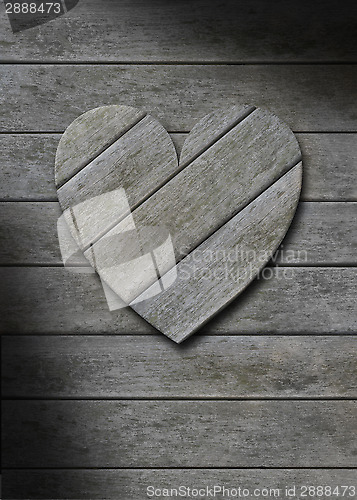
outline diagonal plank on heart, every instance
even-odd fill
[[[58,196],[73,249],[77,248],[99,275],[102,281],[110,309],[129,306],[147,321],[175,342],[180,343],[196,331],[242,292],[271,258],[288,230],[297,206],[301,189],[302,169],[300,148],[292,131],[274,115],[265,110],[243,104],[207,115],[193,127],[184,143],[179,162],[171,137],[159,122],[141,110],[125,106],[107,106],[94,109],[80,116],[67,128],[60,141],[56,156],[55,176]]]

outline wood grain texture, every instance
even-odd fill
[[[7,61],[20,60],[64,61],[156,61],[160,60],[179,61],[289,61],[355,61],[357,56],[355,44],[356,5],[353,1],[347,0],[342,4],[327,1],[322,9],[320,4],[310,3],[297,4],[292,0],[279,0],[268,6],[263,0],[237,3],[233,0],[218,3],[200,0],[193,3],[156,0],[148,3],[137,0],[126,1],[101,0],[100,4],[94,0],[86,0],[85,5],[81,2],[66,15],[47,24],[13,35],[3,9],[0,24],[2,59]]]
[[[61,139],[57,150],[55,166],[55,175],[57,187],[61,186],[97,157],[145,117],[145,113],[131,107],[125,106],[105,106],[100,108],[95,108],[80,116],[67,128]]]
[[[160,331],[179,344],[195,332],[230,303],[248,286],[274,253],[284,236],[290,224],[296,209],[301,188],[302,166],[300,162],[273,184],[190,253],[184,259],[162,276],[162,280],[165,289],[158,295],[152,297],[151,291],[154,285],[150,287],[129,304],[138,314]],[[114,290],[121,289],[118,285]],[[259,169],[256,176],[259,178]]]
[[[355,303],[357,280],[357,268],[294,268],[267,268],[261,276],[242,295],[215,318],[202,330],[202,334],[314,334],[357,333],[357,319]],[[99,278],[94,275],[74,274],[63,268],[38,268],[10,267],[0,269],[0,309],[8,312],[1,319],[0,331],[4,333],[89,334],[113,333],[117,334],[134,333],[152,333],[156,331],[130,309],[109,313]]]
[[[182,346],[151,336],[51,336],[5,336],[2,340],[2,393],[5,398],[224,398],[348,397],[357,398],[357,341],[355,337],[347,336],[315,337],[311,336],[292,337],[252,336],[230,337],[195,337]]]
[[[121,122],[126,117],[118,113],[116,134],[121,134],[119,138],[108,147],[103,149],[92,161],[84,164],[76,161],[67,150],[67,145],[70,140],[73,148],[81,154],[85,153],[86,147],[81,128],[76,126],[75,122],[68,128],[58,146],[57,157],[67,154],[69,158],[64,166],[60,160],[56,160],[56,177],[59,168],[60,179],[64,175],[68,180],[58,190],[58,197],[63,210],[85,201],[89,198],[101,195],[117,188],[125,187],[131,206],[138,203],[153,190],[155,190],[160,181],[175,173],[178,163],[176,152],[169,135],[166,131],[158,122],[148,115],[144,117],[126,132],[121,129]],[[90,126],[101,134],[104,123],[100,124],[99,117]],[[72,170],[77,173],[68,179]],[[66,170],[66,174],[62,174],[62,168]],[[139,114],[137,109],[135,114]]]
[[[297,134],[298,141],[303,153],[304,171],[304,179],[301,197],[304,200],[323,200],[330,201],[334,200],[353,201],[357,201],[357,142],[355,134],[325,134],[321,135],[317,134]]]
[[[322,133],[356,131],[356,65],[322,65],[357,60],[356,27],[357,11],[356,2],[298,3],[292,0],[238,2],[229,0],[220,3],[125,0],[87,0],[56,21],[13,35],[0,2],[0,45],[2,61],[16,63],[1,67],[0,84],[3,91],[0,144],[1,167],[0,200],[57,201],[52,171],[59,134],[9,135],[11,131],[62,132],[81,112],[105,104],[127,104],[147,109],[171,131],[188,132],[200,117],[223,106],[249,101],[274,111],[296,131],[311,132],[298,134],[304,161],[304,201],[357,201],[356,134]],[[236,397],[235,366],[249,370],[244,380],[243,374],[238,388],[258,397],[271,391],[272,397],[355,397],[354,336],[339,336],[356,332],[356,268],[299,268],[266,270],[275,277],[258,281],[182,350],[157,333],[128,309],[109,314],[99,280],[94,276],[72,274],[62,268],[0,268],[1,331],[20,334],[5,340],[20,374],[30,374],[22,383],[40,397],[44,387],[55,395],[70,389],[78,399],[87,391],[108,397],[135,392],[142,398],[149,390],[154,397],[184,397],[192,387],[194,397],[215,392],[212,397]],[[269,482],[285,488],[286,483],[354,484],[357,470],[309,469],[305,467],[356,466],[356,402],[343,401],[251,401],[25,402],[7,402],[10,421],[5,460],[18,464],[65,467],[69,464],[115,464],[185,467],[215,464],[220,470],[187,469],[5,470],[3,485],[4,498],[111,498],[127,500],[142,498],[147,484],[205,484],[214,481],[255,486]],[[300,241],[308,250],[308,265],[355,264],[355,211],[353,205],[303,204],[295,218],[296,228],[284,242],[285,248],[300,249]],[[6,264],[60,264],[54,220],[58,206],[1,206]],[[304,470],[225,470],[221,467],[238,465],[304,466]],[[19,61],[47,62],[80,61],[99,62],[93,65],[17,65]],[[175,65],[176,61],[219,63],[215,66]],[[212,379],[222,365],[226,370],[223,378]],[[175,134],[174,139],[180,147],[186,134]],[[162,360],[160,365],[148,360],[147,353]],[[235,66],[223,65],[225,61],[249,63]],[[138,60],[165,64],[136,65]],[[165,380],[164,368],[174,379]],[[320,62],[311,66],[291,63]],[[225,355],[217,358],[217,349]]]
[[[84,115],[70,125],[61,139],[56,156],[56,177],[58,181],[64,176],[67,180],[57,191],[59,201],[70,230],[81,249],[87,248],[130,213],[130,209],[143,202],[168,177],[173,176],[178,169],[178,161],[175,148],[169,135],[158,121],[134,108],[111,106],[97,109]],[[115,116],[111,122],[112,134],[119,138],[113,142],[111,135],[105,136],[106,131],[102,122],[104,113],[109,108]],[[94,145],[99,149],[99,154],[88,163],[81,157],[88,158],[86,151],[86,142],[90,142],[93,134],[98,142]],[[71,154],[72,148],[77,152],[77,156]],[[68,144],[72,145],[67,151]],[[64,157],[64,164],[60,161]],[[74,173],[71,178],[67,176]]]
[[[187,138],[182,151],[183,158],[180,166],[190,163],[132,213],[136,227],[165,225],[172,239],[177,262],[225,223],[290,168],[300,161],[301,153],[297,142],[290,129],[275,116],[260,109],[253,110],[237,108],[233,115],[225,117],[225,111],[218,114],[218,118],[214,117],[207,123],[199,123]],[[116,292],[119,286],[112,280],[113,272],[107,277],[104,272],[97,263],[105,260],[105,266],[109,267],[105,255],[115,255],[116,236],[121,230],[121,223],[106,234],[106,238],[95,243],[85,254],[91,264],[95,260],[102,277]],[[251,113],[229,130],[218,140],[212,144],[212,140],[221,135],[222,122],[239,119],[247,113]],[[200,151],[204,152],[197,157]]]
[[[126,469],[116,470],[112,469],[98,470],[3,470],[3,490],[4,498],[10,499],[35,499],[46,500],[50,498],[65,499],[90,499],[136,500],[140,498],[145,498],[147,487],[152,486],[159,488],[177,488],[182,484],[191,488],[204,488],[208,486],[220,485],[229,488],[247,488],[252,492],[259,487],[278,488],[284,492],[287,485],[326,485],[337,486],[355,484],[355,469],[312,469],[308,470],[288,469],[277,470],[237,469],[174,469],[142,469],[130,470]]]
[[[176,173],[185,166],[180,162],[179,166],[176,152],[171,139],[165,129],[156,120],[137,109],[124,106],[105,106],[88,112],[81,116],[70,125],[61,139],[56,156],[56,178],[59,183],[58,198],[63,211],[69,209],[71,213],[65,215],[72,233],[79,236],[79,247],[88,247],[123,219],[128,213],[129,208],[134,209],[176,174],[178,175],[170,184],[176,185],[176,178],[186,177],[185,188],[192,178],[187,179],[187,170],[181,175]],[[255,107],[241,105],[222,113],[217,117],[209,117],[200,127],[199,137],[191,140],[189,151],[186,155],[186,164],[201,152],[202,148],[206,148],[250,113]],[[276,130],[278,118],[270,119],[271,135],[269,143],[279,158],[290,151],[292,141],[298,151],[298,146],[292,133],[285,126],[279,135],[279,147]],[[99,265],[102,255],[98,248],[103,246],[103,240],[89,250],[96,255],[96,269],[101,270]],[[117,196],[111,200],[114,190],[124,190],[126,204],[123,210]],[[188,168],[190,172],[199,170],[196,161]],[[168,223],[170,218],[160,214],[160,223]],[[109,112],[113,115],[109,121],[110,127],[105,126],[106,116]],[[256,120],[264,121],[264,114],[257,112]],[[224,139],[226,142],[233,139],[231,130]],[[116,239],[113,255],[118,251]],[[63,176],[68,180],[61,186]],[[109,242],[111,231],[104,241]],[[173,206],[174,212],[177,216],[177,207]],[[93,151],[99,152],[94,158]],[[87,148],[87,143],[91,143],[91,148]],[[170,199],[170,204],[174,205],[174,200]],[[253,140],[246,139],[249,145]],[[279,160],[277,169],[282,166]],[[211,149],[217,149],[215,143]],[[202,171],[197,174],[202,178]],[[92,159],[88,162],[89,154]],[[113,141],[113,136],[118,139]]]
[[[235,106],[228,108],[223,108],[205,116],[194,125],[190,131],[183,144],[180,155],[180,164],[184,166],[192,162],[201,155],[205,153],[208,148],[215,148],[215,143],[238,128],[244,127],[252,118],[248,116],[255,111],[254,119],[258,115],[261,120],[267,119],[267,113],[257,109],[253,106]],[[275,125],[277,122],[277,117],[275,117]],[[239,123],[244,120],[244,124]],[[288,142],[292,142],[290,137]],[[271,134],[274,134],[274,129]],[[286,130],[283,131],[286,135]]]
[[[333,264],[356,263],[356,236],[357,203],[311,203],[301,202],[298,207],[295,217],[278,253],[274,257],[274,261],[282,265],[287,264],[306,265]],[[0,203],[0,232],[2,243],[0,250],[0,265],[62,265],[62,260],[60,254],[56,223],[61,214],[59,203],[25,202],[20,203],[12,202]]]
[[[2,171],[0,187],[0,199],[5,201],[12,200],[49,200],[53,201],[57,200],[57,194],[54,180],[53,167],[55,160],[56,149],[60,138],[60,134],[32,135],[10,135],[0,135],[0,158]]]
[[[357,131],[357,121],[354,106],[357,95],[356,85],[357,65],[232,65],[226,66],[176,65],[33,65],[5,65],[1,67],[0,84],[7,99],[2,103],[2,111],[0,119],[0,131],[63,131],[78,115],[95,107],[111,104],[125,104],[143,109],[159,120],[169,132],[189,131],[198,120],[207,114],[223,107],[229,107],[241,103],[252,103],[272,111],[295,131]],[[14,81],[21,81],[21,86],[14,85]]]
[[[259,467],[263,466],[288,467],[330,467],[334,466],[353,467],[357,466],[356,447],[357,421],[356,417],[357,401],[125,401],[5,401],[3,405],[3,424],[7,430],[3,440],[3,467],[10,467],[141,467]]]
[[[304,168],[304,178],[301,199],[311,201],[315,200],[336,201],[357,201],[357,145],[356,134],[335,134],[331,133],[317,134],[301,134],[296,134],[302,152]],[[57,197],[53,175],[56,148],[60,139],[60,134],[29,134],[23,135],[7,134],[0,136],[0,159],[2,167],[2,182],[0,186],[0,199],[12,201],[20,200],[49,201],[55,201]],[[171,134],[178,153],[180,152],[187,134]]]

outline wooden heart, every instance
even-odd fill
[[[61,139],[56,156],[56,181],[58,196],[67,224],[76,243],[104,282],[108,298],[119,297],[122,303],[131,307],[148,322],[177,343],[182,342],[240,294],[266,264],[281,242],[291,222],[298,203],[302,178],[301,152],[293,132],[274,115],[267,111],[251,106],[243,105],[208,115],[195,125],[184,143],[179,162],[169,134],[154,118],[137,109],[124,106],[108,106],[92,110],[79,117],[68,128]]]

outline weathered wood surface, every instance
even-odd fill
[[[356,233],[357,203],[310,203],[303,202],[299,205],[291,226],[273,262],[283,264],[310,265],[356,263],[356,253],[355,248],[357,237]],[[57,219],[62,215],[58,203],[46,202],[7,202],[0,204],[0,224],[1,230],[0,265],[62,265],[57,232]]]
[[[356,469],[274,469],[263,470],[255,469],[171,469],[142,469],[130,470],[126,469],[84,470],[65,470],[3,470],[3,490],[4,498],[11,499],[23,498],[48,500],[49,498],[66,499],[90,499],[137,500],[146,496],[146,487],[153,486],[160,488],[178,488],[181,484],[190,488],[204,488],[208,486],[220,485],[229,488],[248,488],[252,495],[255,488],[279,488],[283,495],[288,485],[325,485],[338,486],[355,484]]]
[[[63,164],[56,160],[56,172],[57,182],[65,178],[63,185],[57,191],[62,210],[72,207],[89,199],[119,188],[125,187],[131,206],[139,203],[167,177],[174,175],[178,167],[177,155],[170,136],[162,126],[155,120],[147,115],[124,133],[120,128],[120,122],[118,125],[121,136],[107,148],[102,148],[101,153],[88,163],[77,162],[66,150],[67,144],[72,136],[72,147],[84,154],[86,141],[82,138],[80,130],[72,124],[64,136],[65,140],[60,142],[57,152],[57,157],[67,154],[69,159]],[[96,123],[96,129],[99,133],[104,123],[100,123],[99,119]],[[71,172],[76,172],[75,176]]]
[[[162,277],[162,282],[170,284],[160,294],[152,297],[152,285],[129,304],[138,314],[160,331],[176,342],[180,343],[194,333],[236,298],[248,286],[274,253],[285,235],[296,209],[301,187],[302,167],[301,161],[235,216],[217,230]],[[120,289],[120,284],[116,284],[115,290]]]
[[[292,337],[288,336],[195,337],[180,347],[161,338],[142,336],[4,336],[2,342],[2,393],[5,398],[224,398],[292,398],[296,397],[313,398],[325,397],[329,398],[346,397],[357,398],[357,340],[350,336],[313,337],[309,336]]]
[[[300,162],[301,154],[296,139],[290,130],[275,116],[263,110],[247,110],[251,113],[215,142],[221,123],[225,118],[225,111],[209,122],[210,128],[198,123],[198,129],[189,134],[184,145],[182,166],[189,162],[185,168],[133,212],[134,221],[138,227],[166,225],[173,241],[176,259],[180,260],[215,231],[234,216],[239,210],[252,200],[290,168]],[[110,252],[110,246],[120,228],[120,224],[107,233],[105,240],[97,243],[85,254],[90,261],[93,252],[97,263],[103,254]],[[246,110],[237,109],[232,119],[236,120],[247,114]],[[213,126],[217,122],[217,129]]]
[[[73,177],[83,168],[87,166],[122,136],[145,118],[145,113],[135,108],[124,106],[103,106],[105,107],[95,108],[80,116],[67,128],[61,139],[56,153],[55,172],[56,184],[58,188]],[[142,136],[140,140],[146,140]]]
[[[90,163],[100,156],[102,161],[96,167],[108,169],[108,161],[114,163],[117,168],[122,169],[125,165],[118,164],[118,156],[131,146],[130,156],[140,153],[139,146],[148,154],[156,141],[157,150],[161,146],[163,154],[167,148],[172,152],[160,124],[151,117],[145,116],[145,112],[135,108],[119,105],[113,105],[94,109],[78,117],[66,130],[59,143],[56,156],[55,173],[57,181],[57,186],[62,185],[82,169],[90,167]],[[221,112],[217,116],[208,115],[195,126],[199,129],[190,133],[188,142],[190,153],[185,161],[189,162],[193,155],[198,155],[202,147],[207,148],[211,140],[215,141],[246,116],[253,111],[255,107],[242,104]],[[108,154],[109,146],[114,146],[115,141],[125,135],[126,141],[118,141],[112,155]],[[162,168],[162,181],[173,175],[173,172],[167,172]],[[109,126],[105,123],[109,120],[107,114],[110,118]],[[137,161],[143,162],[140,156]],[[79,188],[81,182],[77,181]],[[146,174],[143,170],[142,175]]]
[[[172,131],[189,131],[200,117],[224,105],[250,101],[276,113],[298,132],[356,131],[356,65],[270,65],[274,62],[356,62],[357,51],[355,42],[356,4],[350,0],[332,9],[327,5],[278,0],[267,7],[265,1],[209,3],[200,0],[189,5],[178,2],[124,0],[120,2],[87,0],[56,21],[13,36],[1,2],[0,41],[2,61],[128,61],[129,65],[10,65],[1,67],[2,99],[1,131],[63,131],[80,113],[104,104],[127,104],[147,109]],[[187,384],[169,382],[159,379],[166,397],[181,397],[172,390],[190,391],[215,390],[228,398],[226,379],[208,382],[209,373],[219,373],[218,361],[209,359],[210,341],[224,353],[228,371],[233,369],[234,358],[245,368],[253,360],[246,348],[253,340],[245,335],[256,334],[257,359],[268,363],[269,373],[261,377],[258,388],[251,383],[252,397],[260,397],[254,390],[271,390],[272,397],[300,395],[307,397],[353,397],[353,336],[336,336],[342,333],[356,333],[356,269],[274,269],[275,279],[256,283],[235,303],[208,325],[197,338],[191,340],[183,352],[161,336],[122,336],[124,332],[151,334],[155,331],[129,310],[109,314],[98,278],[51,268],[1,268],[0,295],[1,309],[8,313],[0,318],[2,331],[21,334],[15,341],[27,341],[41,353],[40,341],[45,341],[57,362],[70,358],[69,364],[83,349],[82,366],[76,365],[78,381],[72,380],[72,390],[98,390],[99,372],[118,381],[119,374],[133,365],[138,369],[137,395],[145,393],[145,379],[154,396],[159,375],[151,363],[141,376],[141,341],[155,355],[170,350],[166,371],[197,367],[196,378]],[[356,466],[355,402],[273,402],[69,402],[27,403],[33,410],[22,409],[20,431],[28,437],[16,447],[9,436],[12,458],[23,457],[32,468],[39,455],[44,467],[50,467],[47,456],[73,458],[78,466],[95,461],[101,467],[120,456],[130,466],[140,461],[151,468],[157,462],[182,467],[214,462],[218,466],[255,463],[277,467],[287,463],[293,467]],[[4,498],[114,498],[136,500],[145,494],[144,486],[151,483],[209,482],[213,478],[223,482],[272,483],[355,483],[356,470],[174,470],[82,470],[6,470],[4,476]],[[355,134],[298,133],[304,161],[303,200],[357,201]],[[2,177],[0,199],[57,201],[52,168],[59,135],[8,135],[0,136]],[[299,208],[309,219],[296,218],[297,229],[283,243],[294,249],[300,240],[308,243],[310,264],[354,264],[354,207],[310,204]],[[59,264],[54,225],[47,223],[47,213],[56,214],[56,206],[40,209],[44,232],[32,240],[39,207],[29,209],[34,218],[26,229],[18,220],[27,208],[7,206],[7,215],[16,207],[15,227],[23,231],[25,245],[15,246],[16,263],[37,263],[34,251]],[[134,65],[135,61],[217,61],[217,66]],[[21,336],[27,333],[88,334],[86,338],[73,337]],[[269,63],[261,65],[223,66],[223,61]],[[333,334],[337,337],[284,337],[288,334]],[[191,349],[199,349],[201,362],[185,358]],[[53,376],[51,390],[68,388]],[[32,373],[45,377],[47,360]],[[102,390],[119,390],[103,379]],[[13,430],[21,442],[21,436],[13,419]],[[180,134],[173,137],[179,145],[185,136]],[[281,352],[284,366],[273,355]],[[293,271],[292,279],[278,274]],[[282,337],[265,337],[269,332]],[[34,245],[32,254],[25,247]]]
[[[180,165],[184,167],[193,162],[200,156],[206,153],[207,149],[217,148],[216,144],[220,139],[225,140],[227,135],[230,135],[234,146],[234,140],[237,140],[236,130],[245,127],[247,123],[251,123],[252,117],[250,115],[254,112],[253,122],[257,120],[271,120],[271,125],[277,127],[279,124],[283,129],[282,134],[287,135],[286,125],[280,122],[276,116],[268,118],[268,113],[264,110],[259,110],[255,106],[247,105],[243,106],[237,105],[229,108],[225,107],[215,112],[209,113],[197,122],[191,129],[182,146],[180,156]],[[293,141],[291,136],[286,138],[288,144],[287,149]],[[252,141],[247,133],[246,137],[248,144]],[[276,135],[276,131],[272,129],[272,135]],[[260,129],[258,125],[257,132]],[[273,141],[278,139],[274,137]]]
[[[216,252],[236,252],[241,244],[244,256],[236,265],[239,270],[238,281],[215,279],[213,284],[204,279],[205,286],[197,290],[197,279],[191,280],[192,290],[186,296],[183,315],[189,322],[177,329],[183,318],[167,317],[162,308],[163,302],[169,302],[165,311],[176,310],[178,297],[183,307],[182,291],[176,283],[183,281],[182,265],[178,268],[179,278],[168,292],[150,301],[149,310],[135,305],[134,309],[150,323],[177,342],[184,340],[215,313],[226,305],[245,288],[276,249],[286,232],[296,208],[301,187],[302,166],[295,167],[302,157],[296,138],[290,129],[274,115],[264,110],[237,106],[205,117],[196,125],[185,141],[179,165],[180,171],[173,177],[174,167],[165,169],[161,165],[168,166],[171,152],[172,164],[178,161],[161,136],[151,129],[146,117],[57,191],[62,209],[70,208],[71,232],[79,234],[80,241],[89,249],[83,253],[106,284],[127,304],[152,294],[153,287],[159,287],[155,270],[149,271],[149,264],[141,268],[138,260],[146,258],[137,254],[137,244],[129,245],[127,233],[129,224],[131,228],[149,228],[141,242],[143,248],[148,248],[153,231],[163,225],[172,241],[173,248],[155,245],[156,258],[165,289],[172,283],[176,275],[174,255],[178,262],[203,243],[205,256],[212,250],[206,245],[213,244]],[[142,184],[148,196],[156,186],[157,191],[125,218],[119,209],[109,211],[111,230],[107,231],[108,223],[102,215],[107,209],[108,188],[125,188],[131,208],[143,198]],[[79,209],[79,216],[75,204],[103,194],[104,203],[96,202],[94,224],[91,219],[93,207],[88,218],[88,209]],[[202,262],[198,274],[206,267],[223,275],[224,270],[215,268],[223,263],[214,258],[209,266]],[[82,149],[81,131],[73,124],[68,128],[78,134],[77,147]],[[261,197],[237,216],[241,209],[261,194]],[[151,174],[157,164],[161,178]],[[120,241],[124,243],[126,263],[123,270],[123,250]],[[243,217],[250,218],[253,229],[249,232],[247,222]],[[243,224],[245,230],[236,234],[236,227]],[[196,308],[198,298],[201,305],[203,295],[205,307]],[[254,258],[250,263],[245,256],[254,252]],[[150,172],[150,182],[145,182],[145,172]],[[202,253],[201,245],[195,252],[195,256]],[[127,169],[126,157],[133,161]],[[113,227],[113,212],[118,223]],[[130,273],[128,260],[135,269]],[[112,147],[115,160],[110,162]],[[161,320],[156,322],[159,307]],[[133,134],[139,126],[141,134]],[[264,191],[275,182],[265,195]],[[64,147],[60,141],[59,152]],[[262,223],[260,213],[264,214]],[[117,159],[123,159],[123,165]]]
[[[201,0],[193,3],[156,1],[148,3],[137,0],[128,0],[117,2],[110,0],[87,0],[80,3],[66,15],[47,24],[13,35],[2,5],[1,7],[0,38],[2,60],[83,61],[220,61],[265,62],[278,61],[282,62],[301,61],[355,61],[357,57],[354,39],[357,14],[355,2],[347,0],[341,4],[327,3],[322,9],[320,4],[302,3],[297,6],[293,0],[279,0],[268,6],[263,0],[237,3],[233,0],[218,3]]]
[[[267,268],[259,280],[252,284],[242,295],[202,329],[202,334],[314,334],[357,333],[357,317],[355,304],[357,289],[357,268],[294,268]],[[113,333],[117,334],[134,333],[153,333],[155,330],[129,308],[109,313],[99,278],[93,275],[71,273],[68,269],[58,268],[41,268],[9,267],[0,269],[0,309],[8,311],[6,315],[1,317],[1,333],[88,334]]]
[[[357,170],[356,166],[357,148],[356,134],[338,134],[328,133],[320,134],[298,134],[297,138],[302,151],[304,175],[301,199],[309,201],[317,200],[334,201],[357,201]],[[18,200],[55,201],[57,197],[53,175],[53,167],[55,160],[55,154],[61,134],[7,134],[0,136],[0,158],[2,169],[2,182],[0,186],[0,200]],[[187,134],[170,134],[179,153]]]
[[[356,446],[357,424],[356,413],[357,401],[105,401],[4,401],[3,406],[3,424],[7,431],[3,438],[3,467],[104,467],[270,467],[357,467]]]
[[[177,218],[178,209],[174,201],[179,198],[186,208],[196,209],[176,184],[183,178],[185,189],[190,182],[197,193],[203,192],[193,185],[197,177],[203,185],[203,173],[199,167],[199,159],[192,161],[213,143],[210,149],[211,155],[215,153],[215,166],[209,169],[216,177],[218,168],[228,176],[240,144],[236,146],[235,155],[231,153],[226,164],[218,161],[217,150],[227,155],[227,149],[232,150],[232,140],[238,141],[240,136],[246,137],[247,148],[251,155],[255,152],[251,145],[253,141],[246,129],[244,118],[253,111],[255,107],[242,105],[220,113],[216,116],[208,116],[198,125],[199,131],[188,136],[184,162],[179,163],[173,143],[167,132],[157,121],[136,109],[125,106],[115,106],[98,108],[81,116],[68,127],[59,144],[56,156],[56,175],[59,201],[63,211],[70,209],[70,213],[65,213],[72,233],[79,235],[79,247],[88,247],[115,226],[132,210],[177,174],[169,185],[173,184],[174,198],[166,197]],[[258,122],[261,128],[269,121],[270,129],[269,144],[264,151],[269,162],[267,150],[273,150],[275,157],[279,157],[276,168],[267,168],[268,176],[271,170],[280,171],[283,156],[287,165],[294,159],[288,154],[294,145],[300,158],[300,153],[295,137],[276,117],[266,118],[266,113],[256,111],[253,124]],[[109,111],[114,117],[111,122],[111,127],[118,138],[114,143],[111,134],[107,138],[102,123]],[[90,255],[95,254],[96,268],[101,272],[100,264],[102,255],[103,239],[91,248]],[[159,216],[160,224],[166,224],[172,233],[170,210]],[[115,190],[124,190],[126,206],[122,208],[117,196],[111,199]],[[95,139],[92,147],[98,154],[91,152],[92,160],[88,162],[86,142],[92,142],[92,135]],[[216,192],[216,198],[208,200],[208,207],[217,205],[222,188]],[[222,135],[225,146],[217,147],[217,141]],[[111,255],[117,254],[118,237],[114,239],[116,246]],[[262,133],[256,124],[254,137]],[[263,183],[260,174],[257,168],[257,182]],[[110,240],[111,231],[104,240],[104,244]],[[236,174],[242,170],[239,163],[235,170]],[[176,174],[191,162],[184,172]],[[155,213],[161,207],[156,202]],[[194,232],[198,229],[194,227],[190,230]],[[243,120],[243,133],[240,124]],[[277,127],[280,133],[277,139]],[[118,258],[114,264],[119,265]]]
[[[230,107],[240,103],[250,103],[271,110],[297,132],[308,131],[356,131],[357,123],[355,110],[357,65],[231,65],[225,66],[203,65],[43,65],[5,65],[1,67],[0,85],[6,98],[2,103],[2,112],[0,118],[0,131],[43,131],[61,132],[82,113],[96,107],[111,104],[123,104],[142,108],[156,118],[171,132],[189,132],[195,123],[207,114],[223,107]]]
[[[111,125],[117,138],[113,143],[112,135],[106,136],[103,127],[105,122],[102,108],[89,112],[70,125],[61,139],[56,156],[56,176],[58,198],[67,223],[79,246],[83,251],[130,213],[130,209],[141,203],[169,177],[174,176],[178,169],[178,161],[175,148],[169,135],[158,121],[136,109],[125,106],[104,107],[105,111],[110,109],[112,114],[116,113]],[[86,143],[91,141],[93,135],[95,140],[90,151],[92,160],[88,162]],[[71,154],[72,149],[76,151],[77,155]]]

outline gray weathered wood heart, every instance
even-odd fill
[[[80,116],[69,126],[62,137],[57,150],[55,173],[58,196],[73,241],[100,276],[104,285],[109,305],[128,305],[155,327],[177,343],[182,342],[241,293],[265,265],[276,250],[288,229],[298,203],[302,177],[301,151],[291,130],[270,112],[250,106],[243,105],[205,116],[191,131],[184,144],[179,162],[170,136],[158,121],[141,110],[125,106],[108,106],[95,109]]]

